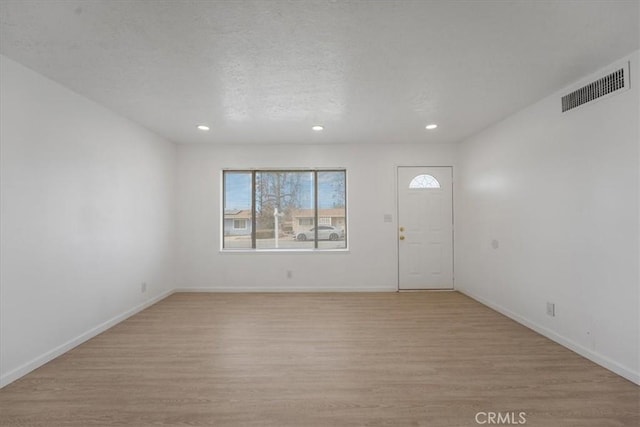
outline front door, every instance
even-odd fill
[[[453,289],[453,226],[452,167],[398,167],[398,206],[399,290],[424,289]]]

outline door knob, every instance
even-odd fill
[[[401,240],[404,240],[405,238],[406,237],[402,235],[398,238]]]
[[[400,227],[399,229],[401,233],[402,232],[405,230],[404,227]]]

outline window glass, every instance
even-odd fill
[[[346,248],[346,171],[318,171],[318,248],[325,249],[342,249]]]
[[[440,184],[435,177],[427,174],[419,175],[413,178],[409,185],[409,188],[414,189],[440,188]]]
[[[249,172],[225,172],[223,177],[224,179],[224,194],[223,247],[231,249],[243,249],[252,248],[252,231],[251,227],[252,211],[251,197],[252,185],[252,174]]]
[[[307,230],[306,226],[299,227],[299,219],[313,219],[314,193],[314,173],[307,171],[256,171],[256,249],[310,249],[314,247],[313,239],[306,235],[299,238],[298,232],[303,229]],[[300,217],[301,212],[311,212],[308,217]]]

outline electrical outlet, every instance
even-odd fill
[[[287,279],[291,279],[292,277],[292,270],[288,270],[287,269],[286,274]]]
[[[144,282],[142,283],[141,284],[141,293],[145,293],[147,289],[147,284],[148,283]]]
[[[550,317],[555,317],[555,304],[547,301],[546,310],[547,315],[552,316]]]

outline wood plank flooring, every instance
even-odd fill
[[[510,425],[523,424],[518,413],[525,412],[526,426],[640,426],[640,391],[639,387],[462,295],[453,293],[175,294],[51,362],[0,391],[0,426],[333,426],[476,426],[477,412],[511,413]],[[488,421],[482,413],[477,420]]]

